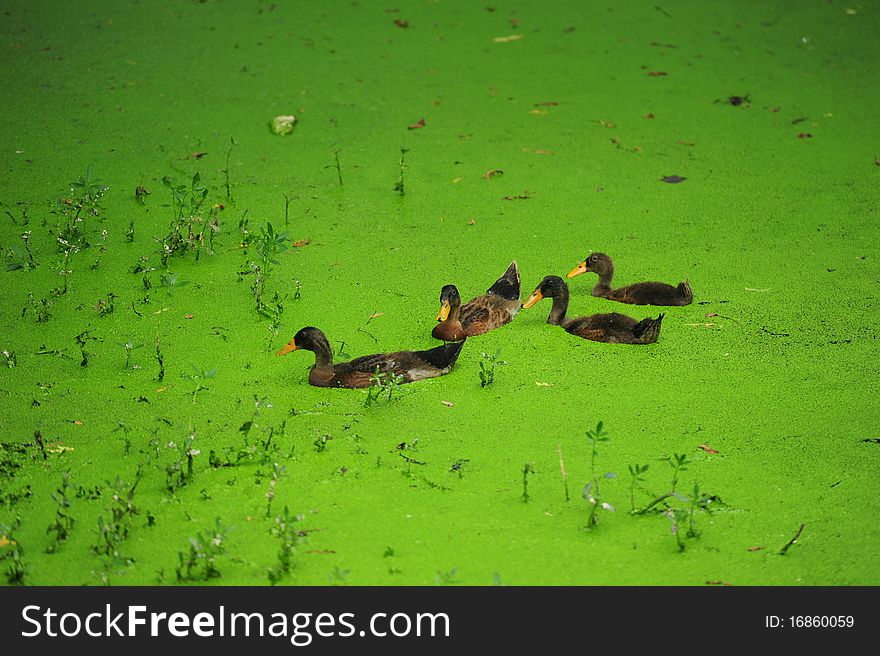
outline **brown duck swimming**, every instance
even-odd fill
[[[520,279],[517,262],[513,261],[503,275],[487,290],[486,294],[475,298],[462,306],[459,293],[455,285],[447,285],[442,288],[440,297],[441,307],[436,319],[440,322],[431,333],[435,338],[447,341],[459,341],[468,336],[480,335],[510,322],[520,309]]]
[[[587,272],[596,272],[599,276],[599,280],[592,291],[592,295],[628,304],[666,306],[681,306],[690,304],[693,298],[690,284],[686,281],[674,286],[659,282],[648,282],[638,283],[617,289],[612,289],[611,285],[614,272],[614,266],[610,257],[603,253],[594,253],[567,274],[568,279]]]
[[[298,332],[291,341],[278,351],[276,355],[280,356],[295,350],[309,350],[315,354],[316,362],[309,374],[309,382],[312,386],[354,388],[369,387],[376,372],[403,376],[402,384],[443,375],[450,371],[462,348],[463,342],[448,344],[424,351],[404,351],[363,356],[345,363],[333,364],[331,348],[327,339],[322,331],[313,327],[305,327]]]
[[[547,296],[553,299],[552,307],[546,323],[562,326],[567,332],[589,340],[611,343],[646,344],[656,342],[660,332],[663,314],[659,315],[656,319],[647,318],[640,321],[620,313],[598,314],[573,318],[566,318],[569,296],[568,286],[563,279],[557,276],[546,276],[524,304],[522,308],[528,308]]]

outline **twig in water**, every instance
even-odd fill
[[[799,538],[805,528],[805,524],[802,523],[793,538],[780,550],[779,555],[781,556],[785,555],[789,548],[795,544]]]
[[[568,484],[567,479],[567,474],[561,449],[561,445],[558,445],[557,448],[559,459],[561,474],[564,486],[565,500],[567,503],[570,499]]]

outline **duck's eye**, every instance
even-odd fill
[[[598,260],[598,256],[594,254],[595,255],[592,255],[590,259],[592,262],[596,262]]]

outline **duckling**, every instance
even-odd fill
[[[614,270],[614,266],[610,257],[603,253],[593,253],[567,274],[568,279],[587,272],[596,272],[599,276],[599,280],[592,291],[592,295],[627,304],[665,306],[681,306],[691,304],[693,297],[689,282],[685,281],[675,286],[659,282],[646,282],[634,284],[614,290],[611,286]]]
[[[659,335],[664,314],[660,314],[656,319],[646,318],[641,321],[619,313],[601,314],[571,318],[566,317],[569,298],[568,286],[563,279],[557,276],[546,276],[524,304],[522,308],[528,308],[547,296],[553,299],[552,307],[546,323],[562,326],[569,333],[590,340],[611,343],[646,344],[656,342]]]
[[[322,331],[314,327],[304,327],[275,355],[281,356],[295,350],[310,350],[315,354],[316,362],[309,372],[309,382],[312,386],[354,388],[369,387],[372,383],[371,379],[377,372],[403,376],[402,384],[443,375],[451,370],[465,342],[453,343],[422,351],[403,351],[363,356],[345,363],[333,364],[331,348],[327,339]]]
[[[459,341],[468,336],[480,335],[510,322],[520,309],[520,279],[517,262],[514,260],[505,272],[487,291],[484,295],[477,297],[462,306],[459,293],[455,285],[447,285],[442,288],[440,297],[441,307],[436,319],[440,322],[431,333],[435,338],[447,341]]]

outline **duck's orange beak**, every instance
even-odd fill
[[[276,356],[281,356],[286,354],[292,351],[297,350],[297,346],[294,339],[292,339],[276,353]]]
[[[441,302],[441,306],[437,316],[436,320],[441,322],[444,321],[448,318],[450,311],[450,305],[448,301],[445,300]]]
[[[567,278],[572,278],[576,276],[587,272],[587,265],[586,261],[583,261],[573,269],[567,274]]]
[[[535,290],[522,306],[524,309],[528,309],[539,301],[543,299],[543,295],[539,290]]]

